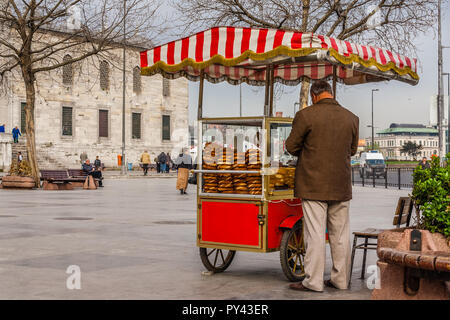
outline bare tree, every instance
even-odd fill
[[[47,72],[82,61],[89,57],[107,53],[133,41],[134,46],[137,38],[145,42],[158,32],[162,22],[157,19],[156,14],[161,5],[158,1],[148,0],[0,0],[0,81],[4,80],[9,74],[17,72],[23,80],[26,91],[26,103],[25,112],[28,156],[32,169],[32,173],[37,186],[39,186],[39,173],[36,152],[34,114],[36,95],[36,75],[43,72]],[[68,51],[72,52],[70,56],[66,55]]]
[[[343,40],[358,42],[364,41],[365,44],[380,46],[404,54],[416,53],[416,45],[415,40],[418,34],[424,33],[437,23],[437,0],[218,0],[214,1],[208,0],[175,0],[174,4],[180,14],[179,20],[186,31],[194,31],[207,28],[226,25],[283,29],[305,32],[317,33]],[[304,108],[308,100],[309,81],[305,79],[302,84],[300,95],[300,102]]]

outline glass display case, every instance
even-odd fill
[[[270,159],[270,166],[268,172],[268,196],[278,195],[282,195],[287,193],[291,193],[294,188],[295,174],[295,168],[298,158],[289,154],[286,148],[286,141],[289,136],[292,129],[292,119],[287,120],[275,119],[268,119],[268,128],[270,128],[269,140],[269,148],[268,148]]]
[[[197,166],[199,170],[199,196],[224,197],[255,198],[293,198],[293,193],[296,158],[287,152],[285,143],[292,129],[292,119],[286,118],[251,117],[245,118],[204,119],[200,122],[199,135],[202,147],[199,154]]]

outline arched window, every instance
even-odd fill
[[[136,66],[133,70],[133,92],[137,94],[140,94],[142,89],[141,86],[141,71],[139,66]]]
[[[100,64],[100,88],[103,90],[109,90],[109,65],[107,61],[103,60]]]
[[[70,63],[63,66],[63,84],[68,86],[72,86],[73,84],[73,67],[72,63]],[[63,59],[63,63],[67,63],[67,62],[72,60],[72,57],[69,55],[65,55]]]

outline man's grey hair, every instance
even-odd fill
[[[325,81],[321,80],[319,81],[315,81],[312,85],[310,89],[311,96],[312,95],[317,96],[323,93],[323,92],[327,92],[331,94],[333,94],[332,89],[329,83]]]

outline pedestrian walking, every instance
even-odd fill
[[[177,167],[178,172],[177,173],[177,179],[176,190],[180,190],[180,194],[187,194],[186,191],[188,185],[189,171],[192,167],[192,157],[188,154],[187,149],[183,149],[182,151],[174,162],[174,163]]]
[[[427,157],[423,157],[423,159],[419,162],[419,166],[420,165],[422,169],[429,169],[431,168],[430,164],[427,160]]]
[[[144,175],[145,176],[147,175],[150,163],[151,163],[150,159],[150,155],[146,149],[143,154],[142,154],[140,158],[140,162],[142,163]]]
[[[102,171],[103,167],[101,160],[100,161],[99,156],[96,156],[96,160],[94,162],[94,166],[96,171]]]
[[[14,128],[13,128],[12,132],[14,143],[18,143],[19,141],[19,136],[21,136],[21,133],[17,126]]]
[[[169,152],[167,152],[166,157],[167,157],[166,172],[166,173],[170,173],[170,169],[171,169],[173,165],[173,161],[172,160]]]
[[[160,173],[160,164],[157,156],[156,158],[155,156],[154,161],[156,165],[157,174],[158,173]]]
[[[158,160],[160,164],[160,173],[165,173],[166,171],[167,155],[163,152],[162,151],[158,157]]]
[[[86,152],[84,152],[80,154],[80,163],[83,164],[84,164],[87,159],[88,159],[88,156]]]
[[[23,160],[23,156],[21,152],[18,152],[17,159],[18,164],[20,164]]]
[[[311,87],[310,92],[313,105],[297,112],[295,117],[290,135],[286,141],[286,147],[289,153],[298,157],[295,176],[295,196],[302,199],[305,247],[306,251],[304,265],[305,277],[302,282],[289,285],[291,289],[303,291],[323,291],[324,285],[340,289],[347,289],[349,280],[350,249],[349,206],[352,194],[350,157],[356,154],[359,140],[359,118],[343,107],[333,98],[331,86],[326,81],[317,81]],[[332,261],[331,280],[324,281],[324,274],[326,250],[326,229],[328,230]]]

